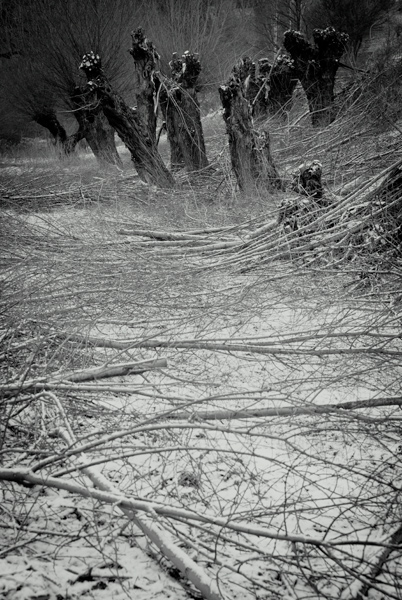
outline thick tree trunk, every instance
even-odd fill
[[[87,92],[94,92],[110,125],[114,129],[130,151],[132,161],[141,179],[146,182],[162,187],[173,187],[174,179],[163,162],[155,144],[148,136],[144,136],[143,130],[139,122],[137,112],[130,108],[125,102],[113,89],[103,73],[100,57],[92,52],[83,56],[80,67],[85,73],[88,79]]]
[[[336,75],[339,65],[339,59],[345,50],[348,39],[347,34],[336,32],[333,27],[329,27],[324,30],[320,29],[314,30],[314,45],[310,44],[300,32],[291,30],[284,33],[284,46],[292,58],[296,75],[305,91],[309,106],[313,126],[326,126],[334,119],[333,112],[334,88]]]
[[[171,167],[185,167],[190,171],[195,171],[205,168],[208,164],[202,127],[200,109],[197,96],[196,85],[201,69],[200,62],[197,55],[186,52],[180,60],[175,52],[170,63],[171,73],[171,79],[160,81],[159,95],[161,108],[166,124],[167,133],[171,151]]]
[[[63,154],[68,155],[74,152],[77,144],[85,136],[80,128],[76,133],[68,136],[63,126],[59,121],[54,110],[49,108],[45,108],[41,111],[36,112],[33,116],[33,120],[40,125],[48,130],[52,137],[54,143],[60,150]]]
[[[234,68],[231,76],[227,84],[219,88],[220,98],[224,110],[223,114],[229,139],[229,145],[232,165],[239,187],[243,191],[249,191],[259,187],[281,188],[281,181],[270,152],[269,135],[267,131],[257,132],[254,128],[251,105],[247,97],[247,87],[245,90],[245,80],[244,76],[245,66],[241,60]]]
[[[110,125],[93,91],[85,91],[77,87],[71,97],[71,101],[74,108],[74,114],[78,122],[81,139],[85,138],[88,144],[96,158],[101,165],[106,164],[116,165],[121,167],[122,163],[116,148],[115,139],[115,131]]]
[[[154,144],[156,140],[157,114],[155,107],[156,87],[155,72],[157,59],[159,61],[159,56],[152,42],[146,38],[140,27],[131,34],[132,40],[132,46],[130,53],[134,60],[134,80],[136,103],[136,109],[139,123],[144,127],[144,134],[149,136]]]
[[[173,98],[170,102],[168,94],[165,88],[161,88],[160,97],[160,105],[166,129],[167,136],[170,149],[170,166],[172,170],[184,168],[185,164],[184,158],[179,139],[180,136],[175,117],[175,111],[173,103]]]
[[[63,149],[68,137],[64,127],[61,124],[58,119],[54,110],[47,108],[43,108],[43,110],[37,112],[33,115],[33,119],[36,123],[45,128],[49,131],[53,139],[54,143],[58,145]]]

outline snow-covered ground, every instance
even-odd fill
[[[149,503],[146,515],[216,583],[221,599],[321,598],[351,600],[381,560],[381,554],[400,522],[401,459],[399,410],[394,405],[316,413],[316,407],[400,396],[400,324],[387,303],[374,302],[370,295],[348,293],[347,281],[329,274],[299,273],[285,265],[242,275],[212,269],[196,270],[204,259],[172,262],[154,250],[145,251],[138,246],[138,272],[119,261],[110,276],[111,286],[121,285],[114,304],[93,317],[90,302],[96,303],[95,278],[87,284],[92,295],[83,296],[80,308],[89,320],[81,319],[73,332],[84,336],[81,342],[66,339],[60,346],[72,360],[81,352],[96,365],[165,358],[168,367],[109,379],[72,384],[59,382],[48,395],[37,396],[15,419],[13,436],[4,450],[3,464],[13,469],[55,457],[53,463],[36,471],[93,490],[89,477],[77,468],[79,460],[104,474],[118,490],[121,498]],[[116,500],[106,503],[48,485],[28,487],[2,482],[0,514],[0,596],[11,600],[95,598],[127,598],[135,600],[200,597],[199,593],[146,538],[135,520],[123,515]],[[29,227],[57,235],[58,224],[71,233],[63,252],[85,231],[98,208],[76,210],[69,207],[52,214],[23,217]],[[369,598],[400,597],[401,568],[395,551]],[[66,426],[54,397],[61,403],[77,439],[78,450],[68,458],[54,428]],[[91,337],[117,341],[116,347],[86,346]],[[17,436],[34,432],[28,452]],[[103,266],[93,247],[94,272]],[[37,280],[51,277],[50,271],[34,273]],[[55,252],[52,269],[65,259]],[[101,228],[92,237],[109,240]],[[43,291],[43,320],[49,308]],[[77,255],[77,272],[85,273]]]

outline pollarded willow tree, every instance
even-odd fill
[[[146,182],[162,187],[173,187],[174,179],[166,167],[157,149],[156,144],[149,136],[144,135],[143,125],[138,116],[137,111],[131,108],[115,90],[103,72],[101,58],[93,52],[83,55],[80,66],[87,78],[87,85],[85,91],[94,96],[101,107],[111,127],[115,130],[130,152],[132,161],[141,179]]]
[[[197,83],[201,68],[200,62],[197,55],[186,52],[180,60],[175,53],[169,65],[171,73],[171,77],[166,77],[156,69],[160,57],[154,45],[145,35],[141,27],[131,33],[132,41],[130,52],[134,60],[134,89],[136,101],[136,111],[139,126],[143,128],[143,135],[156,145],[157,110],[159,105],[165,122],[171,153],[171,166],[176,167],[185,167],[190,171],[196,171],[208,165],[207,161],[201,121],[200,107],[197,96]]]
[[[195,171],[205,168],[208,164],[201,120],[200,106],[197,95],[197,84],[201,69],[201,65],[198,55],[186,51],[180,59],[175,52],[169,64],[171,75],[170,79],[161,77],[159,95],[161,108],[166,124],[167,133],[171,152],[171,163],[173,167],[185,167],[190,171]]]
[[[336,75],[339,65],[339,60],[345,51],[347,43],[349,38],[347,34],[336,31],[332,26],[325,29],[316,29],[313,33],[314,44],[310,43],[299,31],[290,30],[285,32],[283,43],[293,62],[295,76],[299,79],[306,95],[313,126],[327,126],[333,119],[332,111],[334,98],[334,90]]]
[[[233,67],[232,74],[225,85],[220,86],[219,90],[229,143],[231,162],[240,190],[245,191],[253,191],[256,187],[263,188],[273,188],[280,189],[282,184],[270,151],[270,143],[268,130],[255,131],[252,115],[252,108],[249,98],[248,82],[253,75],[255,66],[249,59],[243,59]]]

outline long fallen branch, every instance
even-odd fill
[[[371,399],[359,401],[353,401],[335,404],[316,405],[312,405],[300,407],[290,407],[270,408],[254,409],[224,410],[198,411],[193,410],[174,412],[169,411],[168,415],[162,415],[163,418],[178,420],[187,419],[191,416],[192,419],[207,420],[245,419],[249,418],[272,417],[322,414],[337,413],[350,410],[358,410],[366,408],[374,408],[388,406],[402,406],[402,397],[393,397],[389,398]]]
[[[352,537],[340,541],[317,538],[295,534],[283,534],[276,531],[239,521],[230,521],[229,519],[193,512],[187,509],[183,509],[124,496],[120,491],[100,490],[80,485],[73,481],[34,473],[28,468],[0,468],[0,480],[11,481],[27,486],[37,485],[50,487],[56,489],[62,489],[74,494],[93,499],[133,511],[142,511],[152,515],[156,514],[167,517],[207,523],[226,529],[265,538],[326,547],[336,547],[354,545],[363,545],[384,546],[380,542],[366,540],[368,539],[358,540]]]
[[[22,392],[32,388],[39,389],[53,389],[57,383],[68,382],[83,382],[119,376],[124,376],[132,374],[139,374],[149,370],[163,368],[167,367],[167,359],[160,359],[104,365],[80,370],[51,374],[48,376],[0,386],[0,392],[7,393],[18,391]]]
[[[210,241],[208,238],[204,240],[199,235],[195,235],[190,233],[184,232],[172,232],[152,230],[128,229],[124,229],[117,230],[117,234],[126,235],[138,236],[143,237],[148,237],[160,241],[187,241],[202,242],[209,243]]]
[[[287,347],[278,348],[277,346],[270,346],[258,343],[235,344],[228,339],[228,343],[216,343],[208,341],[198,340],[163,340],[113,339],[90,336],[86,336],[79,334],[60,332],[57,337],[79,342],[96,347],[111,348],[122,350],[132,348],[152,348],[193,349],[233,352],[242,352],[269,355],[294,355],[317,356],[344,355],[364,355],[369,354],[379,356],[402,356],[402,351],[379,348],[368,347],[352,348],[348,347],[316,349],[312,348],[306,349]]]

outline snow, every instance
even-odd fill
[[[160,523],[201,568],[226,589],[222,597],[235,599],[302,598],[349,598],[360,587],[349,571],[364,572],[383,549],[369,544],[387,541],[399,519],[398,498],[401,486],[398,424],[393,406],[332,414],[202,421],[196,411],[312,406],[400,394],[400,361],[368,355],[264,354],[197,348],[197,342],[266,344],[273,348],[322,351],[363,346],[376,349],[384,342],[355,332],[394,332],[363,304],[356,306],[327,289],[318,296],[319,282],[294,278],[292,285],[284,289],[260,275],[244,276],[212,273],[198,278],[196,291],[186,293],[186,283],[170,295],[151,295],[130,314],[106,315],[92,322],[85,334],[134,342],[130,351],[95,348],[93,358],[97,365],[117,357],[118,362],[167,357],[168,368],[94,384],[98,389],[90,394],[92,414],[79,383],[62,400],[82,444],[102,438],[102,445],[86,451],[86,461],[104,461],[97,467],[128,497],[192,511],[197,515],[221,518],[273,532],[270,538],[207,523],[158,518]],[[61,491],[2,484],[0,567],[0,596],[14,600],[37,598],[127,598],[139,600],[189,598],[189,582],[176,580],[174,570],[115,505],[108,506]],[[195,340],[192,348],[140,348],[139,339],[174,341]],[[402,575],[397,560],[390,562],[382,589]],[[40,414],[35,402],[24,414],[25,425],[34,429]],[[64,458],[52,471],[67,479],[74,464]],[[170,410],[189,410],[186,424],[168,419]],[[47,432],[57,425],[48,402],[44,408]],[[42,441],[52,453],[65,448],[51,436]],[[296,535],[330,544],[321,551],[313,544],[303,544]],[[88,408],[74,416],[72,398]],[[388,349],[400,350],[400,340],[386,341]],[[384,593],[371,590],[370,597],[379,600]],[[7,455],[7,460],[19,460],[19,453]],[[335,331],[351,337],[330,338]],[[90,484],[80,473],[80,483]]]

